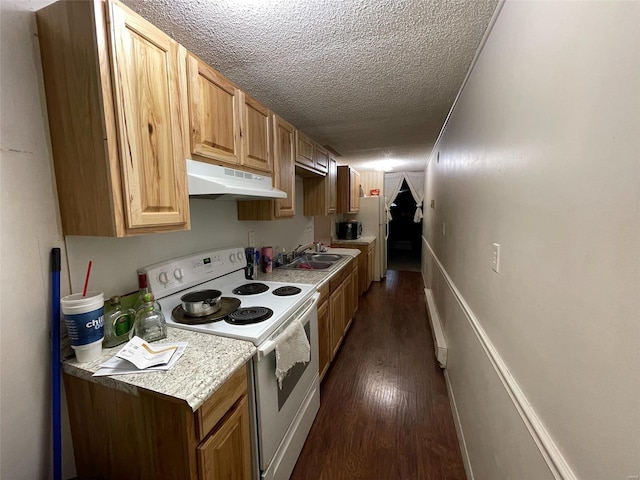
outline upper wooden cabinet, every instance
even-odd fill
[[[272,114],[274,164],[274,187],[287,192],[287,198],[281,199],[238,201],[238,220],[271,220],[279,218],[293,217],[295,213],[295,130],[293,126],[277,115]]]
[[[337,213],[337,163],[334,158],[330,157],[329,160],[328,178],[329,200],[328,213],[333,214]]]
[[[324,176],[327,174],[329,161],[329,153],[325,148],[318,144],[299,130],[296,130],[296,161],[297,173],[303,176],[312,176],[310,177]]]
[[[325,177],[313,176],[303,178],[304,186],[303,190],[304,194],[304,215],[308,216],[315,215],[327,215],[336,213],[337,205],[337,165],[336,160],[330,157],[328,163],[328,172]]]
[[[295,211],[295,128],[290,124],[280,117],[274,114],[273,116],[274,144],[274,173],[275,187],[287,193],[287,199],[275,199],[274,214],[275,218],[288,217],[294,217]]]
[[[186,50],[158,29],[118,2],[57,2],[37,12],[37,19],[57,186],[64,233],[70,235],[122,236],[189,229],[189,210],[185,162],[188,152],[188,121],[186,103]]]
[[[191,152],[193,158],[206,161],[211,160],[237,166],[241,161],[240,122],[241,91],[231,82],[211,67],[190,53],[187,60],[189,112],[190,126]]]
[[[302,132],[296,129],[295,133],[296,149],[297,154],[296,161],[297,164],[307,167],[311,169],[315,169],[315,142],[308,137]]]
[[[358,172],[349,166],[338,166],[337,197],[337,213],[358,213],[360,204],[360,177]]]
[[[271,128],[270,111],[264,106],[247,94],[243,92],[242,111],[242,123],[240,133],[243,151],[241,165],[257,170],[268,172],[273,172],[272,162],[271,143]]]
[[[323,173],[327,173],[328,169],[329,159],[329,153],[325,148],[320,145],[316,143],[315,146],[315,169]]]
[[[191,156],[197,160],[269,173],[273,172],[270,114],[268,109],[250,96],[243,92],[221,74],[194,55],[190,53],[187,60]]]

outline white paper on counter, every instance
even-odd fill
[[[189,342],[177,342],[170,344],[153,344],[153,351],[163,350],[172,347],[176,347],[168,351],[172,353],[167,364],[157,365],[142,369],[138,369],[129,361],[115,356],[100,365],[101,368],[94,373],[93,376],[102,376],[128,374],[163,371],[170,370],[184,353]]]

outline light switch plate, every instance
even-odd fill
[[[251,247],[255,247],[256,240],[255,239],[255,231],[251,230],[248,233],[248,246]]]

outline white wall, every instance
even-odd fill
[[[357,170],[360,174],[360,178],[363,192],[365,196],[370,196],[370,190],[375,189],[380,189],[380,195],[384,196],[384,171],[363,171]]]
[[[562,478],[597,479],[623,479],[640,474],[640,155],[640,2],[528,2],[506,1],[428,164],[426,205],[435,198],[436,209],[425,208],[425,238],[436,256],[428,255],[423,274],[434,293],[449,345],[448,375],[475,480],[536,479]],[[492,245],[501,243],[500,274],[492,272]],[[446,236],[442,236],[442,222],[446,222]]]
[[[44,104],[44,96],[36,33],[35,15],[31,12],[51,2],[4,2],[0,3],[1,124],[0,211],[1,288],[0,313],[0,477],[9,480],[49,478],[51,468],[50,365],[49,333],[51,321],[50,306],[51,286],[49,256],[52,247],[61,247],[65,255],[56,201]],[[68,422],[65,417],[64,428],[63,470],[67,477],[75,474],[68,430]],[[62,274],[62,295],[69,292],[68,277],[64,268]]]
[[[254,229],[258,246],[268,244],[289,248],[313,241],[313,218],[302,216],[302,180],[296,179],[298,215],[292,219],[269,222],[237,222],[236,203],[223,200],[191,200],[192,230],[188,232],[152,235],[123,239],[88,237],[68,237],[63,240],[57,204],[38,44],[34,12],[52,1],[0,1],[1,43],[0,47],[1,93],[0,248],[1,252],[0,337],[0,478],[10,480],[51,478],[50,360],[49,335],[51,294],[49,256],[52,247],[61,247],[63,255],[61,295],[82,289],[87,260],[94,260],[90,287],[102,290],[108,295],[131,291],[137,287],[135,268],[154,262],[204,249],[238,244],[246,246],[248,230]],[[75,473],[65,402],[63,406],[63,478],[71,478]]]
[[[138,288],[136,268],[179,256],[207,249],[248,245],[248,231],[254,230],[257,246],[270,246],[290,249],[314,241],[313,217],[303,217],[303,183],[301,177],[296,177],[296,209],[297,215],[293,218],[267,222],[261,221],[238,221],[236,202],[225,197],[214,200],[206,199],[190,199],[191,219],[191,231],[168,233],[125,238],[66,236],[72,291],[82,291],[88,260],[93,261],[90,282],[91,288],[104,292],[108,296],[130,292]]]

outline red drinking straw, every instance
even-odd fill
[[[92,265],[92,261],[90,260],[88,264],[85,281],[83,291],[83,297],[86,297],[87,290],[90,274]]]

